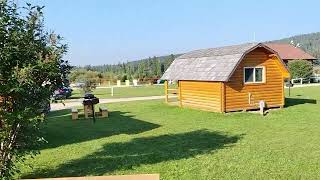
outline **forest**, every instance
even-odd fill
[[[164,56],[156,57],[156,56],[141,60],[123,63],[113,64],[109,64],[94,66],[89,65],[82,67],[74,67],[73,71],[70,73],[69,78],[71,82],[84,82],[88,80],[95,82],[101,82],[102,80],[114,82],[118,80],[124,81],[128,79],[128,80],[137,79],[140,81],[152,81],[155,79],[159,79],[165,71],[170,65],[177,56],[180,56],[180,54],[175,55],[171,54],[172,55]]]
[[[160,78],[165,71],[170,65],[176,57],[180,56],[182,54],[171,54],[171,55],[156,57],[156,56],[145,59],[138,60],[136,61],[124,62],[116,64],[109,64],[94,66],[89,65],[81,67],[74,67],[74,68],[69,77],[71,82],[84,82],[90,79],[90,81],[97,82],[104,80],[115,82],[116,80],[120,80],[124,81],[128,79],[130,80],[134,79],[138,79],[141,81],[152,81],[156,79]],[[316,32],[318,33],[313,33],[294,36],[278,40],[270,41],[268,42],[285,43],[290,43],[296,45],[315,57],[320,59],[320,32]]]

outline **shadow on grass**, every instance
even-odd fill
[[[317,104],[317,100],[313,99],[309,99],[295,98],[288,98],[284,99],[286,100],[286,107],[287,107],[303,104]]]
[[[93,123],[92,119],[71,120],[70,110],[63,110],[50,113],[47,120],[42,129],[43,134],[44,138],[49,142],[43,145],[40,149],[52,148],[57,147],[64,145],[82,142],[121,134],[136,134],[151,130],[160,127],[159,125],[144,121],[139,120],[130,115],[126,112],[114,111],[110,112],[108,118],[97,118],[96,123]]]
[[[230,136],[217,132],[213,132],[206,130],[199,130],[190,132],[178,134],[171,134],[153,137],[136,138],[129,142],[107,144],[100,150],[81,159],[76,160],[63,164],[55,169],[46,169],[34,172],[23,178],[48,177],[64,177],[77,176],[98,175],[102,175],[106,173],[110,173],[117,170],[129,170],[144,164],[153,164],[167,161],[195,157],[193,156],[209,153],[213,153],[213,151],[230,146],[238,141],[242,135],[238,136]]]

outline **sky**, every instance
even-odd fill
[[[191,50],[252,42],[255,34],[255,41],[260,42],[278,39],[295,35],[320,31],[319,14],[320,0],[259,0],[255,1],[250,0],[145,0],[17,0],[21,6],[27,1],[38,5],[44,5],[45,26],[48,31],[52,31],[63,36],[70,49],[65,59],[69,59],[72,65],[87,65],[114,64],[120,62],[131,61],[149,57],[187,52]]]

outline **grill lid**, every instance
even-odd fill
[[[97,98],[91,93],[87,93],[84,95],[84,99],[90,99]]]

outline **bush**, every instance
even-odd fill
[[[43,25],[43,16],[42,7],[28,5],[23,8],[18,8],[16,2],[12,0],[0,0],[0,77],[1,81],[0,86],[0,167],[0,179],[14,179],[14,174],[20,171],[16,165],[22,163],[27,156],[36,154],[42,142],[45,142],[40,131],[40,126],[43,121],[45,116],[44,112],[48,109],[48,104],[50,97],[57,88],[63,86],[64,80],[71,68],[67,61],[61,59],[67,50],[67,46],[61,42],[62,38],[58,35],[47,33]]]
[[[313,72],[313,68],[311,63],[305,60],[292,60],[294,61],[289,61],[288,65],[290,73],[292,78],[310,78]]]

